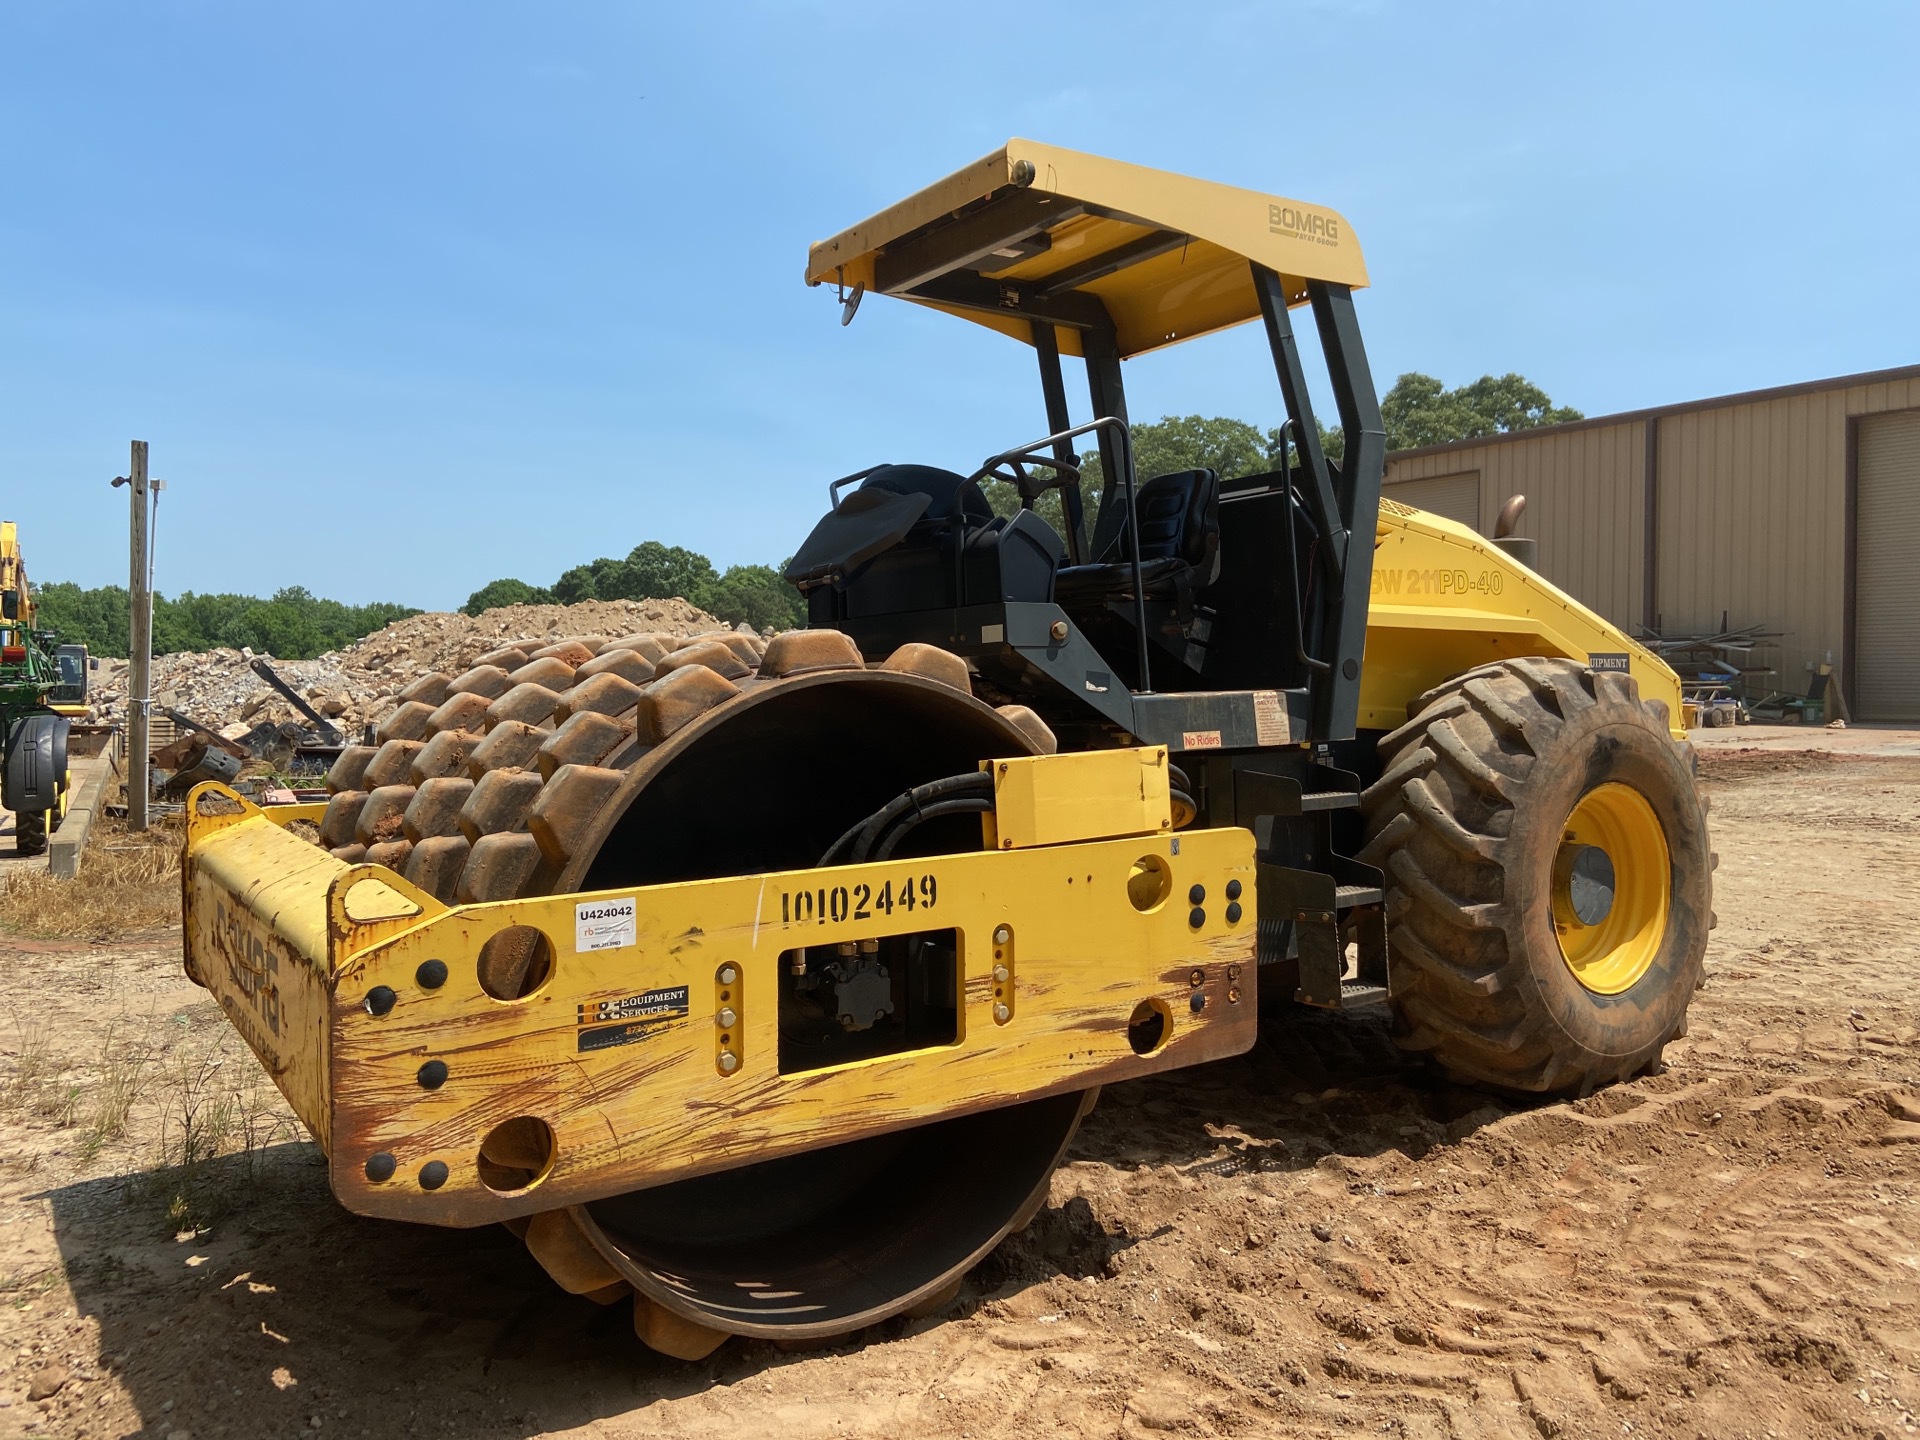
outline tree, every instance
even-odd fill
[[[236,647],[252,643],[242,619],[249,609],[262,603],[255,597],[232,594],[198,594],[188,591],[171,600],[163,596],[154,597],[153,636],[156,654],[190,652],[221,646]]]
[[[550,588],[555,603],[569,605],[600,598],[616,598],[601,594],[598,583],[608,569],[621,563],[603,557],[592,564],[572,567],[561,574]]]
[[[1263,432],[1250,423],[1228,417],[1191,415],[1137,424],[1130,428],[1137,482],[1143,483],[1160,475],[1201,468],[1214,469],[1225,480],[1277,468],[1282,430]],[[1082,452],[1081,487],[1090,538],[1093,533],[1105,481],[1103,463],[1096,447]],[[1064,535],[1064,520],[1058,492],[1049,492],[1035,503],[1037,512]],[[1019,501],[1011,486],[989,485],[990,499],[997,513],[1008,513]],[[1082,446],[1093,447],[1096,437],[1090,434],[1079,441]]]
[[[34,586],[38,624],[57,633],[62,641],[84,643],[94,655],[125,658],[130,638],[130,598],[126,587],[106,586],[84,589],[71,581]]]
[[[1227,417],[1182,416],[1131,426],[1136,478],[1143,483],[1154,476],[1195,468],[1215,468],[1225,475],[1240,475],[1266,469],[1266,441],[1255,426]],[[1093,535],[1105,480],[1097,433],[1080,437],[1080,487],[1089,538]],[[1064,538],[1066,527],[1060,490],[1047,490],[1034,503],[1035,512]],[[983,484],[983,492],[996,514],[1009,515],[1020,506],[1020,496],[1012,485],[996,481]],[[1033,466],[1032,473],[1041,480],[1054,477],[1046,466]]]
[[[707,609],[705,599],[720,577],[709,559],[695,551],[647,540],[634,548],[624,560],[603,556],[586,565],[571,567],[554,582],[551,594],[558,603],[573,604],[588,600],[650,599],[681,598]]]
[[[1329,427],[1316,417],[1316,426],[1323,455],[1328,459],[1337,463],[1344,458],[1344,429],[1339,426]],[[1280,469],[1280,457],[1283,438],[1287,433],[1284,427],[1276,427],[1267,432],[1270,468]]]
[[[226,645],[248,648],[283,658],[305,658],[325,652],[325,647],[309,603],[313,598],[304,589],[295,588],[278,592],[271,601],[253,603],[246,608],[219,638]]]
[[[1131,432],[1136,477],[1142,483],[1158,475],[1209,467],[1228,479],[1269,469],[1272,439],[1250,423],[1226,417],[1191,415],[1132,425]],[[1082,469],[1084,491],[1091,495],[1105,483],[1102,462],[1096,450]],[[1089,435],[1081,443],[1090,444],[1096,437]]]
[[[798,590],[785,582],[773,567],[762,565],[737,565],[731,567],[710,586],[703,607],[730,624],[745,622],[757,629],[785,629],[804,624],[805,606]]]
[[[461,613],[475,617],[488,609],[513,605],[554,604],[554,597],[551,591],[533,586],[515,578],[502,578],[491,582],[472,593],[461,609]]]
[[[196,594],[189,590],[172,599],[156,594],[153,604],[153,645],[156,655],[246,646],[284,659],[308,659],[339,648],[400,618],[420,613],[414,608],[379,602],[355,607],[316,597],[302,587],[286,587],[267,599],[234,594]],[[85,643],[94,654],[124,659],[129,643],[129,596],[123,587],[109,586],[84,589],[68,582],[36,587],[42,625],[58,632],[63,640]]]
[[[1417,371],[1402,374],[1380,402],[1389,450],[1401,450],[1583,419],[1583,413],[1570,407],[1555,407],[1545,392],[1515,372],[1498,377],[1487,375],[1469,384],[1448,391],[1438,379]]]
[[[682,547],[649,540],[637,545],[627,556],[623,591],[613,595],[602,589],[600,598],[661,599],[678,597],[705,608],[703,599],[720,578],[711,561],[705,556]]]

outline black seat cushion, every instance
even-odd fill
[[[1077,608],[1097,605],[1112,597],[1131,593],[1133,571],[1129,562],[1064,567],[1056,574],[1053,600],[1064,608]],[[1176,575],[1188,573],[1190,567],[1176,556],[1142,561],[1141,569],[1142,583],[1149,595],[1167,590]]]
[[[1219,478],[1211,469],[1197,469],[1155,477],[1137,490],[1135,508],[1139,529],[1142,583],[1151,598],[1174,597],[1217,580],[1219,567]],[[1055,600],[1063,606],[1088,606],[1131,593],[1133,581],[1130,547],[1124,536],[1116,534],[1107,544],[1097,563],[1063,568],[1056,579]]]
[[[1139,526],[1141,559],[1181,558],[1197,572],[1207,572],[1218,549],[1219,483],[1217,473],[1206,468],[1158,476],[1139,488],[1135,508]],[[1100,558],[1117,560],[1117,554]]]

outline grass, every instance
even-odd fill
[[[44,1026],[20,1026],[10,1071],[0,1080],[0,1112],[23,1113],[65,1129],[75,1123],[85,1089],[52,1054]]]
[[[149,1177],[156,1185],[170,1232],[207,1229],[247,1201],[261,1152],[280,1140],[294,1138],[300,1133],[253,1056],[224,1024],[211,1032],[188,1030],[183,1023],[182,1034],[167,1048],[156,1052],[152,1077],[160,1111],[153,1155],[158,1164]],[[236,1187],[231,1168],[207,1174],[208,1161],[237,1155],[241,1163]]]
[[[127,1177],[127,1200],[157,1206],[170,1233],[204,1229],[249,1204],[263,1151],[303,1133],[242,1039],[224,1023],[214,1006],[203,1004],[167,1017],[128,1015],[109,992],[106,1025],[87,1038],[84,1055],[57,1055],[43,1026],[15,1023],[13,1035],[0,1038],[0,1117],[57,1127],[73,1135],[65,1151],[86,1165],[114,1146],[117,1165],[132,1159],[142,1170]],[[130,835],[118,821],[97,828],[75,881],[56,881],[43,872],[16,872],[0,895],[0,934],[56,939],[109,940],[177,926],[180,920],[180,821],[170,817],[143,836]],[[31,1291],[36,1277],[0,1270],[0,1295]]]
[[[149,1026],[136,1035],[125,1034],[118,1019],[108,1022],[95,1063],[75,1069],[54,1059],[43,1027],[21,1028],[12,1052],[12,1064],[0,1078],[0,1114],[24,1115],[64,1129],[81,1129],[78,1150],[81,1161],[92,1161],[108,1143],[124,1136],[135,1105],[155,1077],[158,1057]]]
[[[90,1162],[105,1145],[124,1136],[133,1107],[155,1077],[158,1059],[149,1029],[131,1037],[120,1035],[117,1022],[110,1024],[102,1044],[85,1132],[80,1145],[81,1158]]]
[[[6,1296],[16,1309],[29,1305],[36,1299],[52,1290],[62,1279],[60,1266],[46,1265],[35,1268],[10,1267],[0,1271],[0,1296]]]
[[[17,1111],[38,1108],[38,1098],[43,1088],[57,1072],[44,1027],[35,1025],[30,1028],[21,1024],[10,1071],[0,1078],[0,1111]]]
[[[162,1089],[159,1146],[162,1164],[191,1173],[203,1162],[219,1154],[233,1133],[238,1105],[237,1095],[220,1073],[239,1058],[230,1053],[224,1032],[207,1038],[183,1040],[164,1055],[161,1068]]]
[[[51,1125],[76,1134],[69,1150],[82,1165],[94,1161],[113,1141],[131,1141],[143,1171],[127,1177],[127,1200],[159,1207],[166,1233],[205,1230],[248,1204],[263,1153],[278,1142],[300,1138],[303,1133],[241,1039],[204,1006],[163,1019],[109,1023],[95,1053],[76,1066],[54,1056],[43,1027],[19,1027],[0,1073],[0,1116]],[[19,1276],[0,1275],[0,1294],[26,1283]]]
[[[18,1027],[0,1072],[0,1117],[49,1124],[76,1134],[68,1150],[82,1165],[94,1161],[113,1141],[129,1141],[143,1173],[128,1177],[127,1199],[160,1206],[168,1233],[207,1228],[247,1203],[263,1152],[280,1141],[301,1138],[302,1132],[243,1041],[204,1006],[163,1019],[110,1022],[90,1059],[71,1065],[54,1055],[43,1027]]]
[[[176,820],[155,827],[143,837],[129,835],[117,827],[100,830],[82,856],[78,877],[69,881],[58,880],[40,869],[13,874],[0,894],[0,932],[31,938],[106,940],[165,928],[180,923],[180,837]]]

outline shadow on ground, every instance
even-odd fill
[[[206,1163],[193,1176],[157,1171],[89,1181],[50,1192],[57,1240],[78,1309],[99,1321],[103,1363],[120,1377],[148,1434],[185,1430],[198,1439],[295,1433],[321,1416],[321,1434],[522,1437],[579,1425],[757,1375],[795,1358],[768,1343],[735,1341],[697,1365],[659,1358],[633,1338],[628,1304],[602,1308],[558,1291],[512,1236],[497,1225],[464,1232],[355,1218],[333,1201],[317,1147],[290,1143]],[[1507,1112],[1485,1096],[1447,1086],[1406,1065],[1378,1019],[1295,1012],[1269,1025],[1256,1051],[1237,1060],[1111,1088],[1075,1143],[1070,1159],[1129,1169],[1161,1165],[1219,1173],[1307,1167],[1332,1154],[1362,1156],[1397,1147],[1415,1155]],[[1052,1207],[975,1270],[948,1315],[1055,1277],[1098,1274],[1111,1256],[1146,1237],[1103,1228],[1083,1199]],[[853,1349],[931,1322],[896,1320],[844,1342]],[[201,1230],[175,1231],[182,1212],[200,1217]]]

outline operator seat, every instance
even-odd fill
[[[820,521],[788,565],[784,577],[807,594],[810,624],[829,625],[878,616],[1012,602],[1043,603],[1053,599],[1053,579],[1065,547],[1051,527],[1030,509],[999,519],[977,486],[955,472],[928,466],[888,464],[869,472],[860,485]]]
[[[1219,475],[1211,469],[1197,469],[1158,476],[1139,487],[1134,505],[1144,599],[1172,600],[1184,611],[1194,590],[1214,583],[1220,573]],[[1117,525],[1094,563],[1062,568],[1055,577],[1054,598],[1065,609],[1086,609],[1133,595],[1133,574],[1130,546]]]

